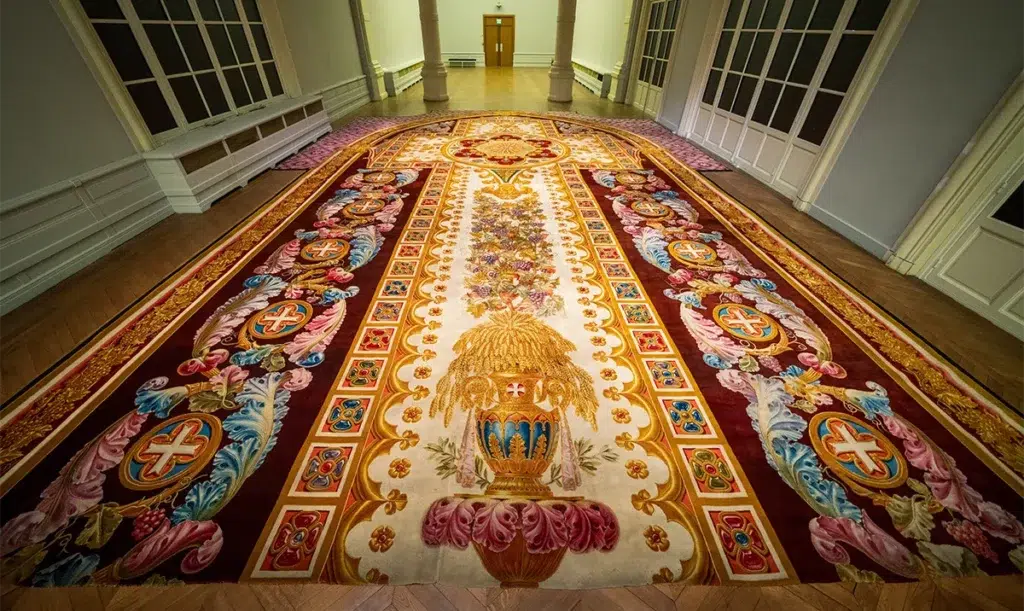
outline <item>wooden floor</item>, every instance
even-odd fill
[[[828,584],[779,587],[686,587],[655,586],[586,591],[470,589],[435,585],[396,587],[356,587],[304,585],[258,586],[227,584],[150,588],[5,589],[0,608],[5,609],[299,609],[306,611],[321,609],[579,609],[830,609],[1021,609],[1024,605],[1020,576],[877,585]],[[298,171],[269,171],[223,199],[202,215],[173,215],[0,320],[0,401],[6,401],[171,274],[303,174]],[[808,216],[795,210],[789,202],[744,173],[725,171],[705,175],[925,339],[1018,410],[1024,402],[1021,377],[1024,361],[1022,343],[918,280],[892,272],[884,264]],[[598,98],[577,84],[572,104],[547,103],[547,69],[449,69],[449,103],[423,103],[421,85],[416,85],[399,96],[364,106],[354,115],[408,115],[446,109],[570,110],[589,115],[638,117],[639,111]]]
[[[847,611],[955,610],[1018,611],[1024,606],[1024,585],[1018,577],[946,579],[908,584],[840,584],[783,586],[653,586],[591,590],[569,590],[474,588],[460,588],[441,585],[375,586],[288,585],[282,586],[239,584],[31,589],[18,587],[2,595],[0,606],[4,611],[34,611],[48,609],[76,609],[92,611],[200,611],[313,611],[336,610],[380,611],[482,611],[486,610],[557,611],[667,611],[671,610],[800,611],[810,610]]]

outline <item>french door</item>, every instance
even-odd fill
[[[646,5],[644,18],[639,22],[645,24],[643,32],[638,38],[638,69],[632,72],[637,75],[632,87],[632,105],[642,110],[648,115],[653,117],[658,113],[661,107],[662,88],[667,75],[668,60],[681,7],[681,0],[655,0]]]
[[[889,0],[731,0],[725,14],[698,108],[686,135],[786,195],[795,196],[800,192],[835,119],[888,8]]]

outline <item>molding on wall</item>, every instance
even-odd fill
[[[880,259],[884,260],[890,255],[891,251],[889,246],[877,240],[843,219],[824,209],[812,205],[806,212],[811,216],[842,235],[873,255]]]
[[[442,60],[447,66],[448,60],[455,58],[456,59],[466,58],[467,59],[471,58],[476,60],[476,67],[484,67],[485,61],[485,55],[483,52],[476,51],[472,52],[442,52]]]
[[[0,204],[0,289],[0,313],[6,313],[36,296],[110,251],[115,247],[173,213],[169,203],[141,155],[134,155]]]
[[[554,53],[541,53],[519,52],[514,52],[513,57],[513,67],[549,67],[553,61]]]
[[[923,277],[945,252],[955,236],[974,221],[991,203],[992,198],[1005,190],[1005,176],[1023,163],[1024,153],[1021,137],[1024,132],[1024,73],[1020,73],[965,147],[919,210],[898,241],[896,249],[887,265],[902,273]]]
[[[329,121],[333,121],[352,112],[371,101],[371,95],[364,75],[360,75],[339,82],[322,89],[318,92],[322,97]]]
[[[892,2],[884,19],[871,42],[871,46],[850,88],[842,101],[842,106],[818,155],[799,193],[793,200],[793,206],[802,211],[807,211],[818,196],[836,162],[889,60],[900,40],[917,7],[919,0],[897,0]]]
[[[389,96],[395,96],[414,84],[422,80],[422,68],[424,61],[422,57],[391,68],[387,68],[383,75],[386,91]]]
[[[576,81],[596,95],[603,97],[603,81],[592,73],[599,75],[605,74],[602,70],[592,65],[574,58],[571,60],[574,68],[574,78]]]

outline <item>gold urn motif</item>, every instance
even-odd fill
[[[549,468],[557,448],[560,420],[557,408],[550,411],[541,408],[537,403],[547,398],[547,385],[558,383],[545,381],[540,374],[496,373],[490,375],[471,378],[465,386],[465,401],[470,405],[476,405],[475,422],[478,449],[495,475],[495,480],[485,490],[486,495],[551,498],[553,492],[539,480]]]

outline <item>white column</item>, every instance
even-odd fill
[[[435,0],[419,0],[420,20],[424,53],[424,62],[422,70],[424,97],[424,101],[448,101],[446,79],[447,73],[441,57],[437,5]]]
[[[572,53],[576,4],[576,0],[559,0],[557,18],[555,54],[554,61],[549,73],[550,84],[548,101],[557,102],[572,102],[572,88],[574,80],[574,73],[572,65]]]

